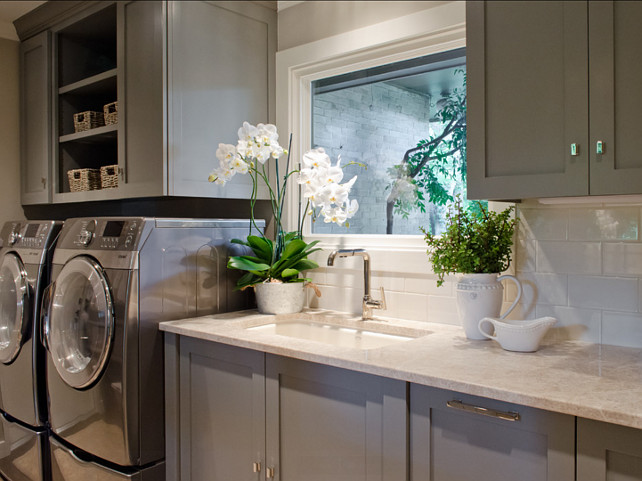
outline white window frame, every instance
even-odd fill
[[[276,66],[277,125],[282,136],[287,132],[292,133],[291,158],[296,165],[304,152],[311,147],[311,83],[316,80],[460,48],[466,46],[465,27],[465,1],[454,1],[436,6],[420,12],[292,48],[277,53]],[[342,247],[365,247],[372,253],[386,253],[374,256],[375,269],[379,270],[423,274],[429,268],[423,236],[393,235],[351,235],[348,229],[346,234],[311,234],[307,220],[304,236],[308,241],[319,240],[324,251]],[[298,214],[298,189],[290,188],[286,200],[285,227],[289,230],[296,229]]]

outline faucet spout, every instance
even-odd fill
[[[386,309],[385,298],[383,288],[381,288],[382,298],[381,300],[373,300],[370,293],[370,256],[366,250],[361,248],[356,249],[341,249],[335,250],[328,256],[327,263],[328,266],[333,266],[336,258],[359,256],[363,258],[364,278],[364,293],[362,305],[362,320],[373,319],[372,312],[373,309]]]

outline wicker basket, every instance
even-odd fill
[[[85,131],[99,127],[104,126],[104,115],[102,112],[87,111],[74,114],[74,127],[76,133]]]
[[[104,119],[105,125],[110,125],[118,123],[118,101],[107,104],[103,106],[104,115]]]
[[[100,170],[96,169],[86,168],[84,169],[75,169],[67,171],[70,189],[71,192],[80,192],[84,191],[97,190],[101,188]]]
[[[100,176],[102,189],[113,188],[118,187],[118,165],[111,165],[107,166],[100,167]]]

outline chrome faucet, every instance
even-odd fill
[[[383,287],[380,288],[381,294],[381,300],[376,300],[371,297],[370,292],[370,257],[365,249],[339,249],[334,251],[328,256],[327,263],[328,266],[333,266],[335,258],[359,256],[363,257],[364,277],[364,294],[362,302],[362,320],[373,319],[373,309],[380,309],[385,310],[386,308],[385,296]]]

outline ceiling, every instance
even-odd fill
[[[13,21],[21,16],[46,2],[42,1],[12,1],[0,1],[0,38],[6,38],[17,41],[18,39],[17,35],[13,26]]]

